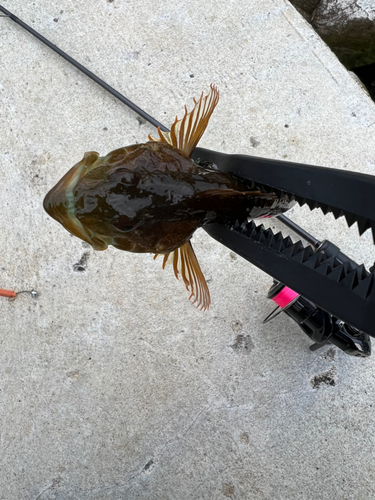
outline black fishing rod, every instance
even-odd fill
[[[132,102],[85,67],[48,40],[13,14],[0,5],[0,11],[6,15],[0,17],[7,17],[19,25],[38,39],[66,60],[94,81],[103,88],[109,92],[115,97],[125,104],[143,118],[154,126],[157,127],[164,131],[169,131],[166,127],[148,114]]]

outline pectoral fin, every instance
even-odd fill
[[[176,117],[175,121],[172,126],[170,132],[164,132],[158,127],[159,138],[155,139],[150,136],[148,140],[165,142],[173,146],[183,152],[186,156],[190,157],[203,134],[208,124],[211,115],[219,100],[219,92],[215,86],[211,84],[209,94],[204,97],[203,92],[198,102],[193,98],[195,106],[189,113],[185,105],[185,116],[180,120]]]
[[[178,280],[180,274],[186,287],[186,288],[190,293],[189,300],[193,299],[192,303],[202,310],[207,310],[211,302],[207,284],[196,257],[190,241],[170,253],[163,255],[163,270],[169,262],[173,265],[174,274]],[[156,259],[160,254],[156,254],[153,259]]]

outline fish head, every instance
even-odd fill
[[[98,153],[94,152],[87,152],[82,160],[68,171],[56,185],[48,192],[43,201],[43,205],[46,212],[72,234],[93,246],[97,250],[105,250],[108,245],[103,239],[98,237],[87,227],[78,220],[75,214],[74,199],[74,190],[80,180],[91,170],[95,168],[99,157]]]

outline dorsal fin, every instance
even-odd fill
[[[155,139],[149,136],[149,140],[165,142],[173,146],[183,152],[186,156],[190,157],[207,127],[210,117],[219,100],[219,93],[215,85],[211,84],[209,94],[204,97],[203,93],[198,101],[194,99],[194,108],[189,113],[185,105],[185,113],[182,119],[178,120],[177,115],[170,132],[164,132],[158,127],[159,138]]]
[[[190,293],[189,300],[193,298],[193,302],[199,309],[204,311],[208,309],[211,302],[210,295],[207,284],[196,257],[190,241],[170,253],[163,255],[163,270],[167,264],[172,263],[174,272],[176,278],[179,279],[179,275],[181,275],[186,288]],[[153,259],[156,259],[160,254],[156,254]]]

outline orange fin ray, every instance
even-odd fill
[[[194,100],[194,108],[189,113],[185,105],[184,117],[178,121],[177,116],[172,126],[170,132],[164,132],[158,127],[159,138],[155,139],[149,135],[149,140],[154,141],[158,141],[167,143],[178,149],[187,156],[190,157],[207,127],[209,120],[219,100],[219,93],[215,85],[211,84],[209,93],[205,96],[202,95],[198,101]]]
[[[197,308],[204,311],[208,309],[211,302],[208,287],[191,244],[189,241],[174,251],[170,253],[163,255],[163,262],[162,266],[163,270],[168,263],[172,264],[175,276],[178,280],[180,274],[187,290],[190,293],[189,300],[193,299],[192,303],[196,305]],[[155,260],[159,254],[156,254],[154,257]]]

